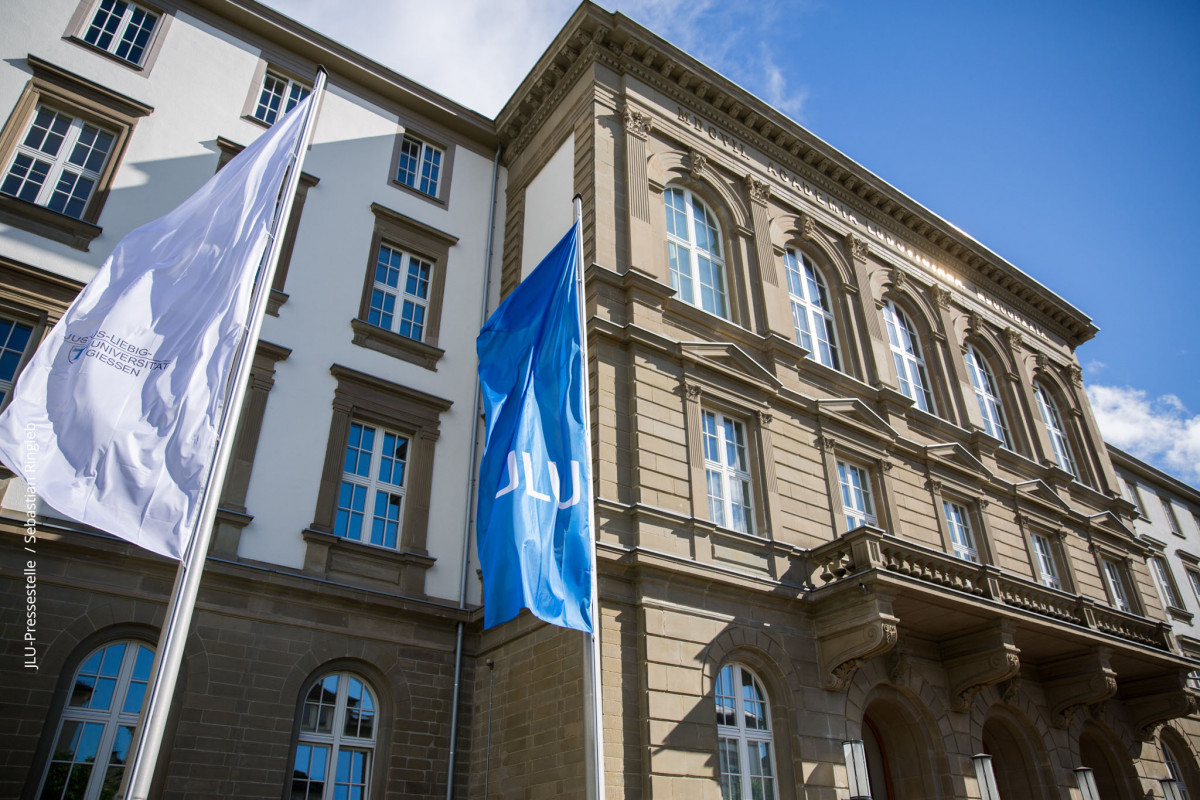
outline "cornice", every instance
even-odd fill
[[[1074,347],[1090,339],[1098,330],[1089,317],[1013,265],[754,96],[623,15],[608,12],[587,1],[573,15],[497,117],[497,129],[512,154],[519,153],[565,91],[590,64],[597,63],[640,79],[670,98],[708,116],[757,149],[861,213],[870,212],[873,221],[935,257],[952,259],[968,269],[978,284],[1001,291],[1017,309],[1042,317]]]

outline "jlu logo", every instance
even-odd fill
[[[578,461],[571,461],[572,495],[566,502],[560,500],[562,494],[557,464],[551,461],[547,462],[550,485],[553,496],[536,491],[531,453],[525,452],[521,453],[524,470],[526,495],[534,499],[555,502],[559,509],[570,508],[580,502],[580,467]],[[509,452],[507,459],[508,483],[497,492],[496,498],[513,492],[518,488],[520,481],[517,464],[517,452]]]

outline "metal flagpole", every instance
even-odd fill
[[[317,111],[323,95],[327,73],[319,67],[301,139],[281,198],[285,198],[281,213],[277,214],[264,264],[259,271],[253,293],[252,312],[232,372],[232,381],[218,431],[218,445],[204,493],[200,516],[178,570],[166,621],[160,635],[146,713],[139,724],[134,752],[125,776],[128,800],[147,800],[164,735],[211,537],[236,429],[249,379],[253,356],[261,331],[266,304],[281,249],[281,234],[289,220],[305,154],[311,142]]]
[[[603,721],[601,687],[600,632],[601,622],[598,595],[598,562],[596,545],[598,538],[595,523],[592,472],[589,468],[588,513],[588,528],[592,538],[592,563],[590,597],[592,633],[584,633],[586,654],[584,661],[585,737],[587,792],[587,800],[604,800]],[[582,391],[584,403],[583,425],[587,458],[592,459],[589,366],[585,310],[582,220],[582,197],[576,194],[573,201],[577,245],[576,266],[576,279],[580,333]]]

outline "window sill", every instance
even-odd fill
[[[1193,621],[1194,615],[1185,609],[1173,606],[1167,606],[1166,611],[1171,618],[1190,625]]]
[[[417,365],[435,372],[437,363],[444,355],[445,351],[431,345],[416,341],[370,324],[360,319],[352,319],[350,324],[353,331],[352,343]]]
[[[280,307],[288,301],[290,295],[277,289],[272,288],[269,294],[267,304],[266,313],[272,316],[278,317]]]
[[[394,188],[402,190],[424,200],[444,208],[446,205],[446,201],[437,196],[431,195],[408,185],[390,178],[389,185]]]
[[[309,528],[303,531],[306,549],[303,573],[362,588],[382,590],[411,597],[425,597],[424,574],[437,560],[423,552],[393,550],[344,538],[333,534]]]
[[[21,200],[8,195],[0,195],[0,221],[31,233],[65,244],[75,249],[87,252],[91,242],[104,231],[100,226],[53,211],[41,206]]]
[[[144,64],[136,64],[89,43],[79,36],[72,35],[65,38],[69,41],[91,52],[145,76],[146,68]],[[149,50],[147,47],[143,54],[143,58],[148,54]]]

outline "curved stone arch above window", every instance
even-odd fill
[[[990,378],[991,387],[983,387],[985,396],[991,396],[999,407],[999,436],[992,429],[998,422],[986,415],[981,405],[980,412],[985,429],[990,434],[1001,440],[1006,448],[1013,452],[1028,453],[1030,449],[1021,429],[1020,391],[1016,388],[1019,379],[1010,351],[999,343],[992,333],[979,326],[968,327],[960,342],[958,351],[968,369],[968,376],[975,391],[975,399],[980,402],[981,386],[975,382],[981,377],[986,384]],[[977,376],[972,367],[972,358],[982,373]]]
[[[1094,478],[1090,469],[1090,459],[1086,457],[1091,449],[1084,435],[1084,426],[1079,425],[1083,412],[1076,402],[1076,394],[1066,384],[1056,370],[1043,365],[1043,357],[1037,356],[1038,364],[1034,370],[1032,388],[1035,404],[1040,406],[1032,410],[1036,421],[1048,438],[1049,450],[1042,456],[1063,469],[1061,459],[1053,446],[1054,435],[1046,424],[1037,396],[1040,391],[1051,402],[1053,411],[1057,413],[1060,429],[1067,442],[1070,469],[1066,469],[1077,481],[1094,485]]]
[[[726,179],[710,159],[703,159],[705,165],[699,169],[693,169],[693,155],[676,150],[652,154],[647,161],[647,177],[654,194],[661,195],[668,185],[677,185],[692,191],[708,204],[717,217],[727,238],[736,231],[749,229],[752,224],[750,210],[741,192],[737,187],[740,181],[736,179]]]
[[[881,316],[880,325],[886,344],[890,345],[886,313],[886,307],[890,305],[905,316],[920,349],[919,360],[923,362],[928,383],[925,388],[933,400],[932,406],[927,409],[928,413],[953,421],[950,411],[956,407],[948,393],[949,381],[944,347],[945,339],[937,323],[937,314],[928,297],[924,293],[896,287],[894,283],[891,288],[882,293],[877,304]],[[895,364],[878,365],[886,374],[890,372],[897,381],[902,380]],[[897,384],[898,388],[905,394],[902,384]]]
[[[841,243],[812,218],[806,214],[783,213],[772,218],[769,227],[773,249],[780,255],[788,246],[800,250],[814,259],[814,263],[821,271],[831,290],[840,292],[857,287],[853,266],[847,256]]]
[[[388,676],[369,662],[348,656],[322,662],[309,672],[299,684],[290,680],[280,697],[281,703],[294,702],[295,709],[287,763],[293,765],[292,780],[306,783],[300,763],[320,759],[325,766],[321,773],[333,781],[337,753],[352,753],[368,761],[364,772],[365,796],[380,797],[385,788],[392,734],[397,719],[407,717],[406,710],[411,708],[407,690],[402,698],[393,689],[394,676]],[[343,724],[321,732],[320,725],[306,726],[306,706],[311,705],[313,689],[332,678],[336,694],[334,698],[319,696],[318,702],[329,712],[333,720],[343,719]],[[363,699],[352,712],[350,705],[354,689],[359,690]],[[362,713],[368,697],[373,706],[371,719]],[[354,785],[354,778],[342,773],[337,780],[346,780]],[[301,747],[308,748],[308,752],[297,755]],[[325,782],[314,778],[318,786]]]
[[[800,711],[796,698],[802,697],[804,685],[782,643],[765,631],[732,624],[714,639],[702,656],[704,701],[714,701],[719,674],[728,666],[740,666],[762,685],[768,706],[776,775],[776,796],[782,800],[790,800],[795,797],[794,788],[797,784],[794,774],[791,742],[795,731],[791,722]],[[715,704],[712,730],[716,731]]]

